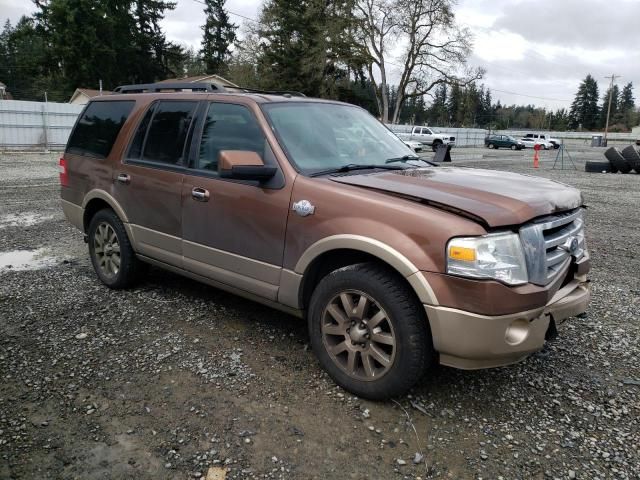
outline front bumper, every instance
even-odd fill
[[[488,316],[448,307],[425,305],[431,329],[435,349],[439,354],[441,364],[462,369],[478,369],[502,366],[517,362],[543,347],[546,334],[552,321],[558,326],[569,317],[585,312],[590,299],[590,285],[585,275],[578,275],[558,290],[545,306],[535,309],[506,315]]]

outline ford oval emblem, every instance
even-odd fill
[[[570,236],[561,247],[563,249],[571,254],[575,254],[578,251],[579,247],[579,243],[578,238],[574,236]]]
[[[299,216],[305,217],[314,213],[316,207],[307,200],[301,200],[293,203],[292,210],[296,212]]]

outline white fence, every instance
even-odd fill
[[[12,100],[0,100],[0,150],[58,150],[64,148],[77,117],[84,106],[62,103],[18,101]]]

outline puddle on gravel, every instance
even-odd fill
[[[37,213],[27,213],[23,214],[8,214],[0,216],[0,228],[13,227],[25,227],[32,226],[45,221],[52,219],[54,215],[44,215]]]
[[[57,263],[57,259],[49,254],[47,249],[42,248],[35,250],[18,250],[6,252],[0,252],[0,274],[9,271],[37,270],[55,265]]]

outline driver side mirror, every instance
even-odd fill
[[[224,150],[219,153],[218,170],[220,177],[225,178],[243,180],[265,181],[271,179],[277,173],[277,168],[273,166],[265,166],[261,157],[255,152],[251,151],[229,150]]]

